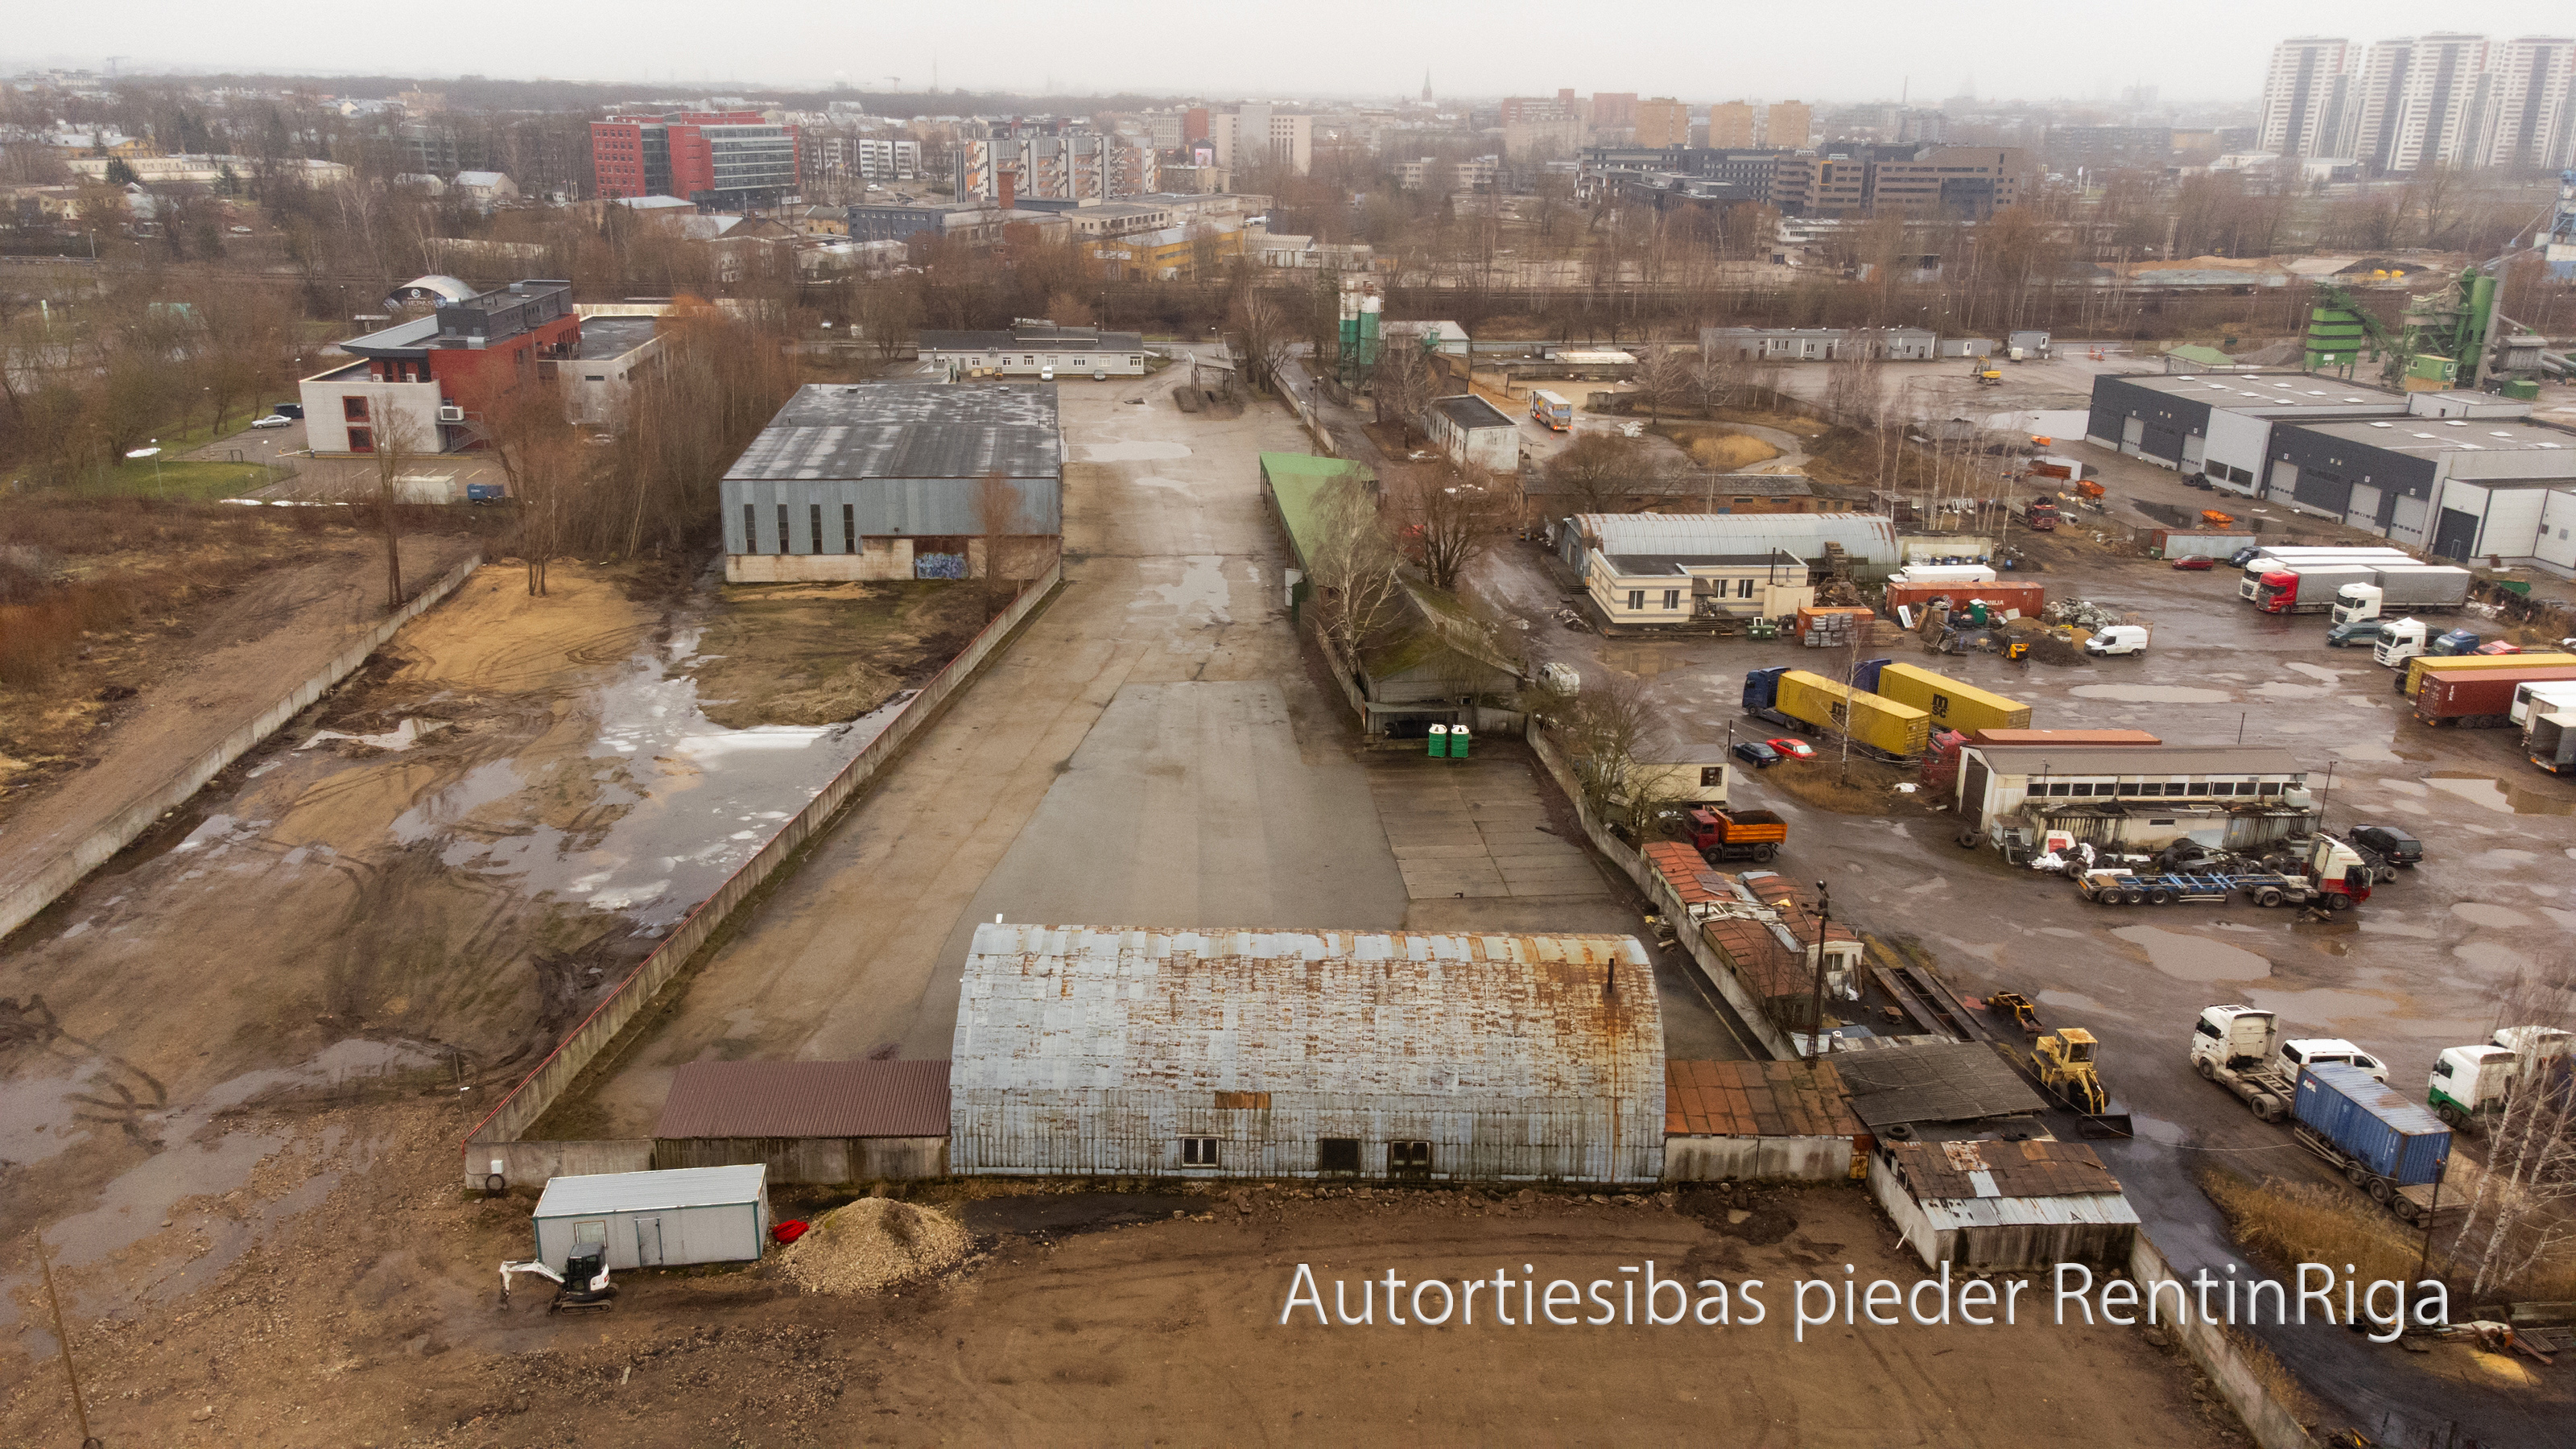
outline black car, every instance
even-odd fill
[[[305,407],[300,403],[291,403],[281,402],[273,405],[271,410],[274,414],[294,419],[301,419],[305,417]]]
[[[2351,841],[2397,866],[2412,868],[2424,859],[2424,849],[2420,840],[2405,831],[2392,827],[2360,824],[2347,833]]]
[[[2226,562],[2231,568],[2242,568],[2255,557],[2256,551],[2255,547],[2248,546],[2240,549],[2229,556]]]
[[[1734,756],[1757,768],[1768,768],[1780,762],[1784,757],[1782,753],[1767,744],[1753,741],[1746,741],[1735,745],[1732,750]]]

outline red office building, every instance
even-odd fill
[[[708,209],[736,210],[774,205],[799,188],[797,127],[770,124],[757,112],[683,112],[665,116],[645,115],[614,116],[591,124],[596,194],[611,199],[656,196],[682,197]]]

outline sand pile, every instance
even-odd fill
[[[856,1201],[812,1221],[811,1230],[781,1252],[778,1267],[806,1292],[842,1294],[875,1292],[952,1268],[965,1259],[971,1245],[970,1234],[956,1221],[935,1211],[892,1199],[873,1198]]]

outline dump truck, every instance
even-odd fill
[[[2413,716],[2427,725],[2467,728],[2502,728],[2512,724],[2511,711],[2517,690],[2525,684],[2576,680],[2576,664],[2464,671],[2440,670],[2428,672],[2413,697]],[[2534,656],[2489,656],[2500,663],[2518,664]]]
[[[1805,671],[1776,666],[1747,672],[1742,693],[1742,708],[1746,714],[1808,734],[1844,731],[1846,717],[1850,720],[1848,733],[1853,744],[1874,757],[1900,761],[1920,756],[1928,749],[1931,719],[1927,712],[1847,686]]]
[[[1728,861],[1770,862],[1785,842],[1788,827],[1782,817],[1771,811],[1717,807],[1702,807],[1691,810],[1687,816],[1691,829],[1690,844],[1712,864]]]
[[[2398,691],[2410,698],[2419,692],[2426,678],[2495,671],[2540,670],[2562,667],[2576,667],[2576,653],[2553,651],[2536,651],[2512,656],[2440,656],[2420,654],[2404,660],[2396,684]],[[2526,679],[2541,679],[2549,676],[2533,674]]]
[[[2031,499],[2025,506],[2022,513],[2022,521],[2025,527],[2035,532],[2048,532],[2056,529],[2061,519],[2056,499],[2045,497]]]
[[[1909,664],[1879,659],[1864,662],[1855,673],[1855,682],[1865,690],[1926,712],[1937,728],[1961,730],[2030,728],[2033,712],[2031,706]]]
[[[2446,566],[2420,565],[2377,569],[2373,581],[2347,584],[2337,591],[2331,617],[2333,624],[2384,617],[2391,613],[2408,614],[2456,610],[2466,602],[2473,576],[2465,569]]]
[[[2451,1174],[2453,1132],[2434,1113],[2356,1067],[2329,1063],[2301,1069],[2293,1098],[2294,1139],[2342,1173],[2348,1181],[2411,1225],[2454,1208],[2465,1210],[2471,1195],[2467,1181],[2452,1180],[2446,1193],[2436,1184]]]

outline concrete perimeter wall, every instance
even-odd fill
[[[1025,586],[1011,604],[929,682],[891,724],[648,955],[600,1004],[480,1121],[461,1148],[468,1183],[481,1185],[492,1157],[511,1158],[497,1148],[514,1143],[653,1000],[744,901],[901,752],[1016,629],[1063,581],[1060,561]],[[649,1167],[650,1141],[643,1146]]]
[[[2312,1449],[2315,1442],[2287,1406],[2273,1396],[2225,1326],[2202,1323],[2192,1314],[2163,1324],[2213,1383],[2218,1393],[2234,1410],[2262,1449]],[[2142,1298],[2154,1302],[2152,1284],[2167,1280],[2182,1281],[2142,1230],[2134,1234],[2127,1275],[2140,1286]]]
[[[225,737],[217,746],[176,769],[169,777],[135,798],[96,831],[41,868],[33,878],[0,899],[0,938],[20,927],[132,842],[168,811],[182,805],[216,775],[325,694],[356,669],[407,622],[444,599],[483,564],[479,551],[431,583],[282,699]]]
[[[1573,803],[1592,846],[1625,872],[1676,927],[1676,934],[1696,964],[1702,977],[1725,998],[1739,1020],[1760,1046],[1775,1060],[1798,1060],[1800,1053],[1763,1011],[1757,997],[1743,985],[1692,924],[1683,905],[1664,888],[1639,851],[1612,835],[1588,806],[1576,775],[1559,749],[1544,731],[1532,728],[1527,736],[1540,761]]]

